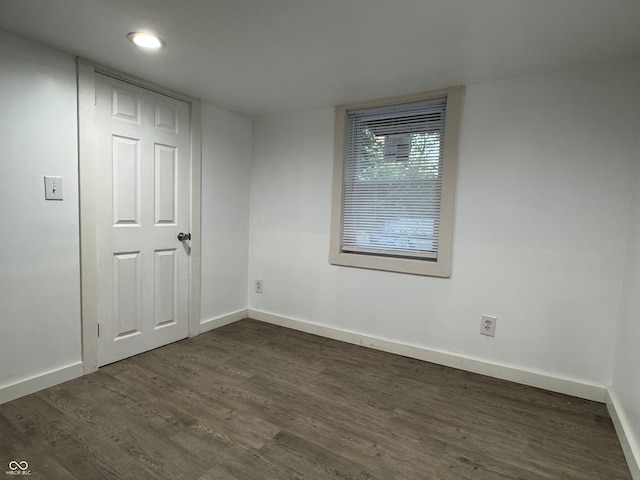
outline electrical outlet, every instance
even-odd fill
[[[481,315],[481,319],[480,334],[488,336],[493,337],[495,336],[495,332],[497,317],[488,315]]]
[[[256,279],[255,282],[255,292],[260,294],[263,293],[263,284],[262,280]]]

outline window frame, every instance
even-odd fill
[[[458,86],[416,94],[358,103],[336,106],[335,111],[334,159],[333,178],[331,232],[329,262],[335,265],[445,278],[451,277],[455,194],[459,135],[464,87]],[[345,162],[346,120],[348,111],[388,107],[434,99],[447,97],[445,128],[445,135],[443,148],[442,187],[440,211],[440,226],[438,240],[438,255],[436,260],[393,257],[373,254],[348,253],[342,251],[343,203],[345,172]]]

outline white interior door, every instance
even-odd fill
[[[188,337],[189,256],[190,250],[189,240],[178,240],[179,233],[189,233],[190,161],[189,104],[101,74],[96,74],[96,136],[98,168],[97,216],[98,278],[99,365],[103,365]]]

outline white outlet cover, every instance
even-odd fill
[[[495,332],[497,317],[488,315],[481,315],[480,334],[488,336],[493,337],[495,336]]]
[[[55,176],[44,176],[45,190],[45,200],[63,200],[63,178]]]

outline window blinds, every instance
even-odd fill
[[[442,182],[443,150],[446,109],[446,97],[390,107],[347,111],[346,128],[341,248],[343,252],[432,260],[437,260]]]

